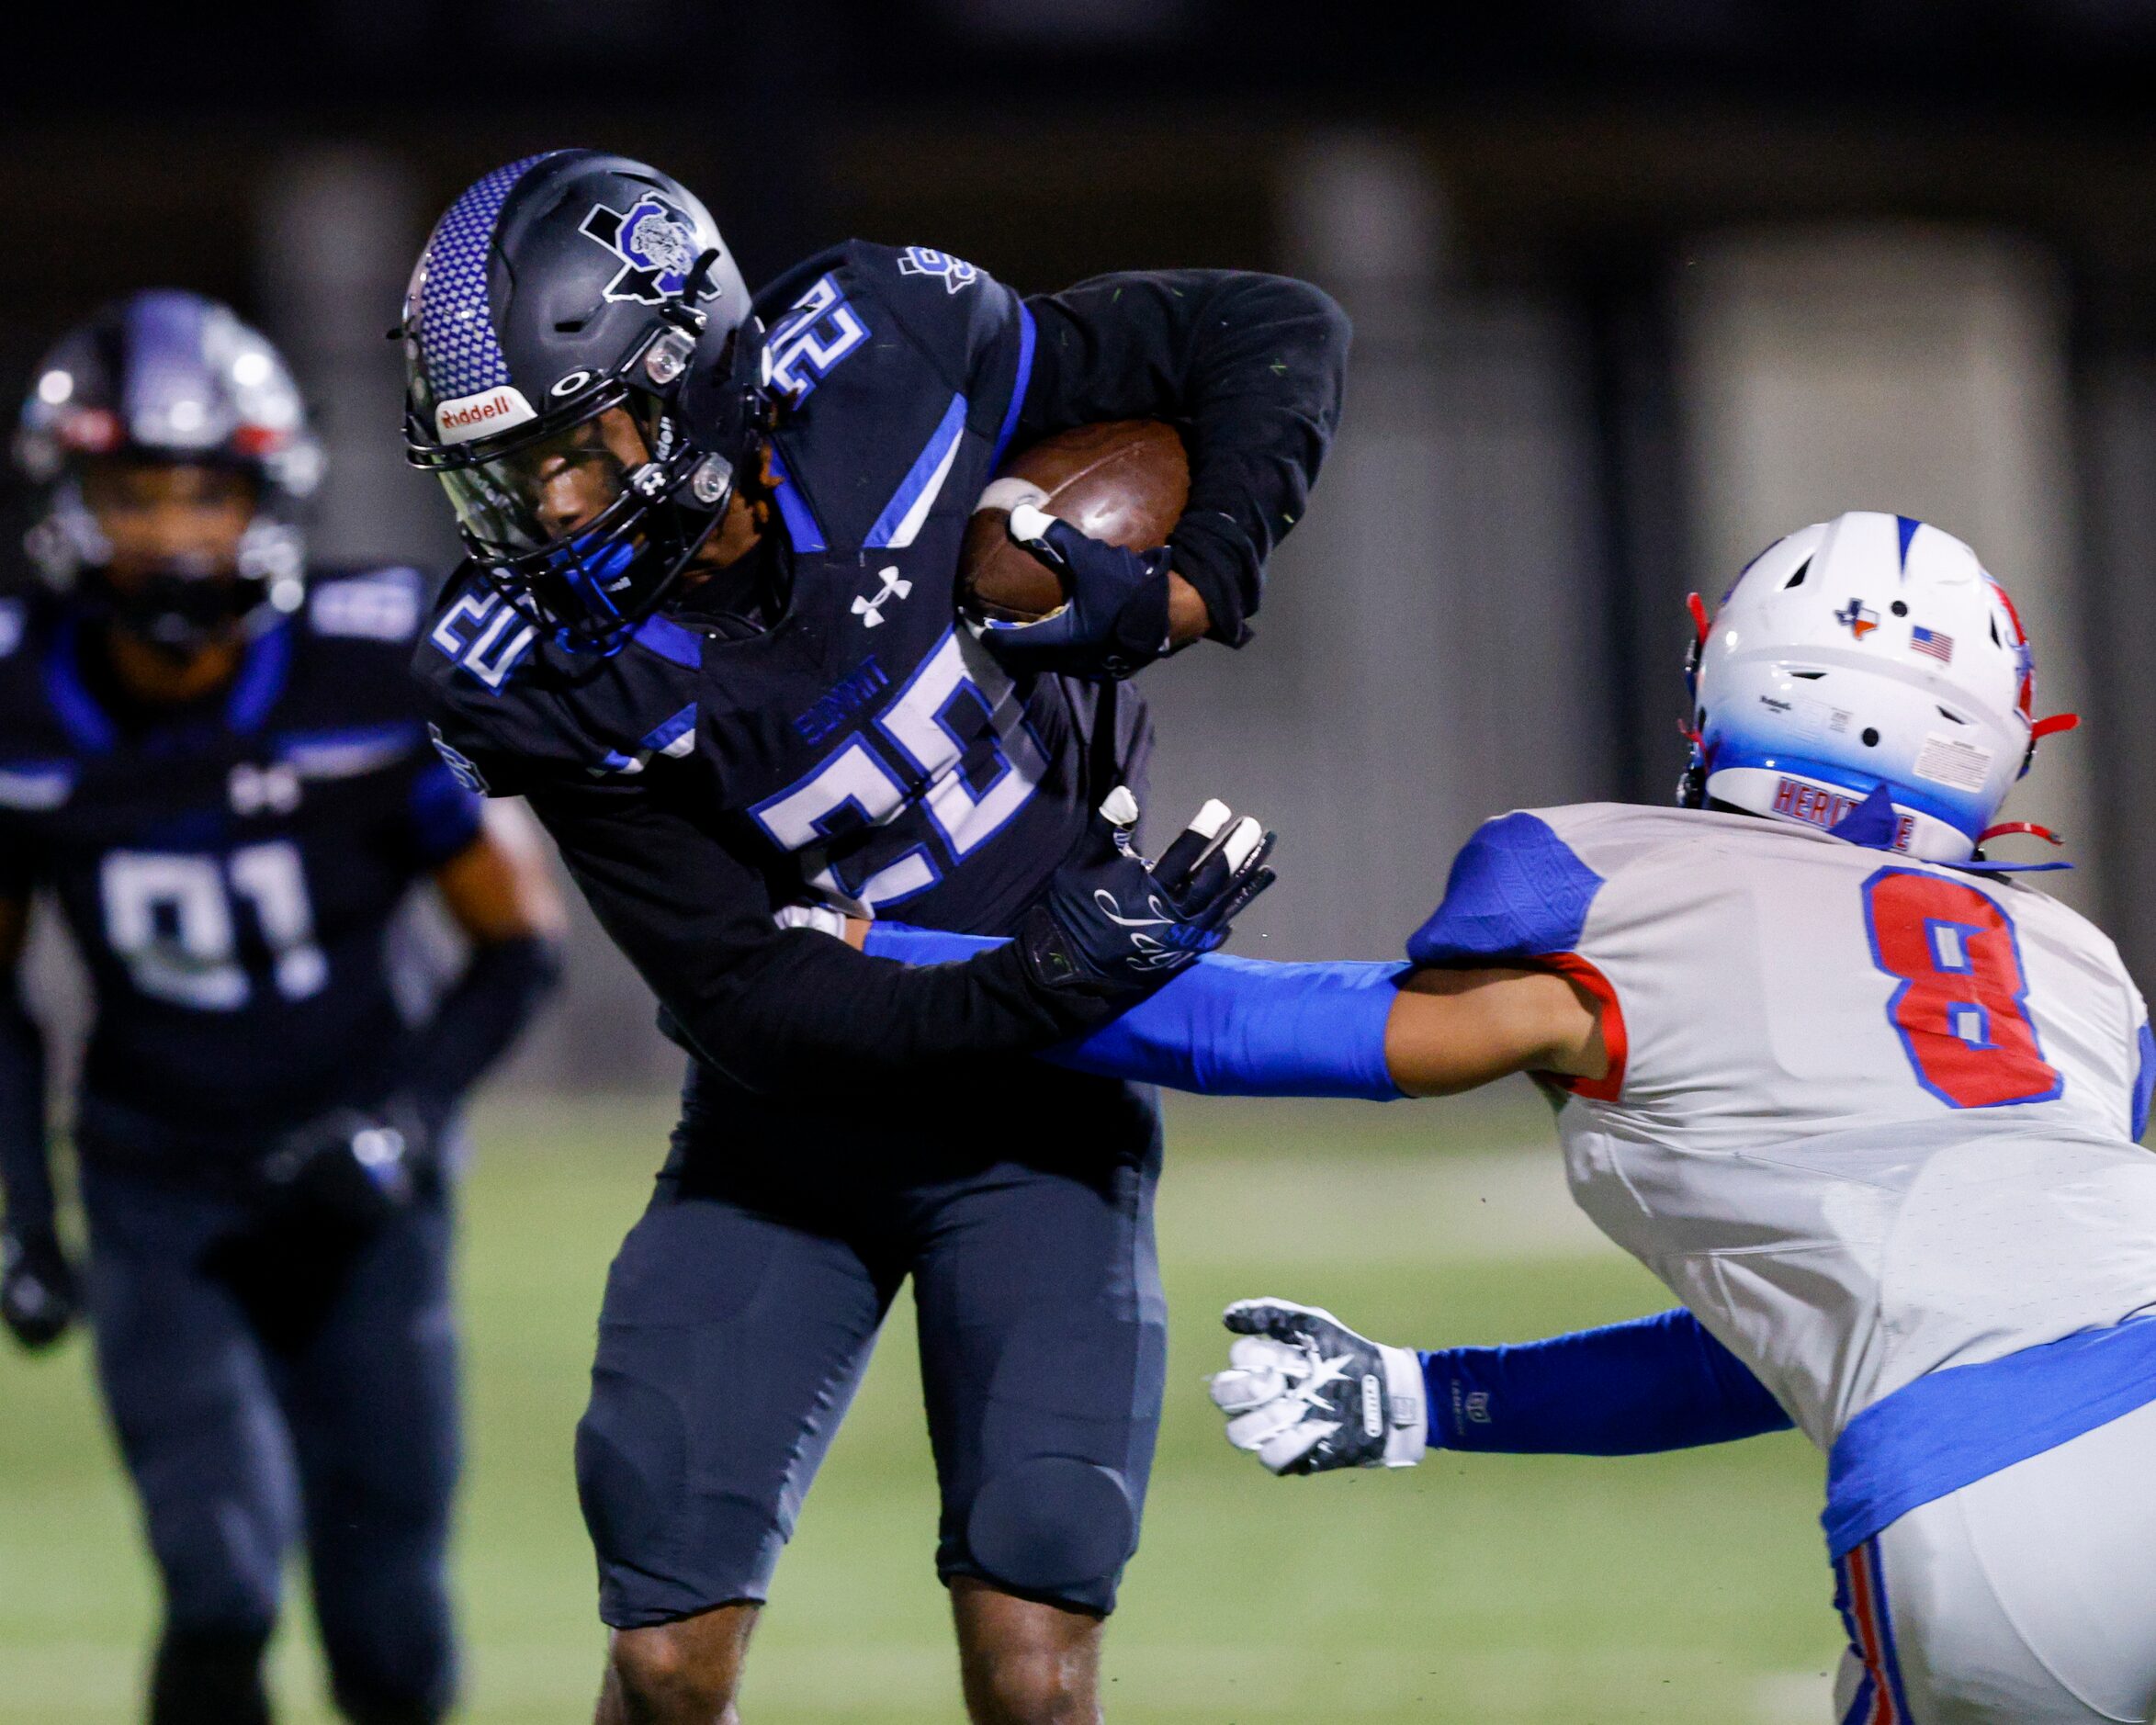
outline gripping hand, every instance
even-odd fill
[[[1061,577],[1067,598],[1061,608],[1034,622],[987,621],[982,639],[1006,668],[1015,672],[1058,672],[1085,677],[1123,680],[1160,657],[1169,648],[1169,550],[1164,547],[1138,553],[1096,539],[1033,505],[1021,503],[1010,510],[1007,530],[1012,539]]]
[[[1252,817],[1236,818],[1224,803],[1210,800],[1157,862],[1148,862],[1134,847],[1138,806],[1127,788],[1117,787],[1095,816],[1096,840],[1057,870],[1044,902],[1030,911],[1018,934],[1028,967],[1041,986],[1106,996],[1146,994],[1226,940],[1234,918],[1275,879],[1266,862],[1275,840]]]
[[[80,1306],[77,1280],[57,1236],[46,1231],[26,1234],[0,1233],[0,1318],[24,1348],[37,1351],[52,1345],[71,1327]]]
[[[1223,1323],[1239,1337],[1231,1347],[1229,1369],[1213,1375],[1209,1388],[1214,1403],[1229,1417],[1225,1434],[1236,1448],[1253,1453],[1274,1474],[1310,1474],[1350,1467],[1407,1467],[1420,1460],[1427,1445],[1427,1397],[1419,1359],[1413,1350],[1377,1344],[1349,1329],[1326,1311],[1275,1299],[1236,1302],[1224,1312]]]

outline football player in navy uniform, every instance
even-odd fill
[[[115,303],[57,344],[40,367],[23,412],[17,455],[45,504],[30,547],[54,590],[0,603],[0,1174],[5,1179],[0,1316],[24,1347],[46,1347],[85,1311],[112,1424],[141,1499],[166,1604],[148,1713],[156,1725],[243,1725],[270,1717],[261,1673],[288,1555],[303,1539],[335,1699],[348,1719],[387,1725],[442,1719],[456,1676],[444,1565],[457,1445],[448,1261],[448,1151],[458,1099],[523,1024],[555,970],[559,907],[531,844],[520,851],[434,755],[402,669],[425,605],[420,576],[403,568],[307,579],[293,514],[321,464],[282,359],[227,309],[187,293],[152,290]],[[15,979],[32,893],[49,894],[88,970],[96,1003],[73,1128],[89,1254],[80,1279],[62,1246],[46,1148],[45,1049]],[[392,996],[386,943],[392,917],[414,885],[431,881],[472,947],[426,1021],[407,1026]]]
[[[601,1721],[731,1719],[748,1639],[778,1556],[898,1286],[912,1278],[943,1511],[936,1566],[953,1593],[968,1708],[982,1722],[1094,1719],[1101,1629],[1136,1539],[1163,1388],[1165,1325],[1150,1219],[1161,1146],[1152,1093],[1019,1058],[1101,1022],[1224,940],[1232,916],[1270,880],[1261,829],[1213,803],[1154,865],[1131,841],[1150,733],[1126,676],[1201,635],[1240,644],[1270,546],[1300,514],[1338,415],[1348,326],[1323,293],[1276,276],[1193,270],[1114,276],[1029,301],[945,252],[849,242],[811,258],[751,299],[704,206],[669,176],[619,156],[561,150],[503,166],[469,187],[435,229],[407,296],[408,446],[447,489],[470,554],[417,649],[446,756],[473,785],[527,796],[601,919],[659,996],[664,1027],[692,1055],[683,1116],[653,1201],[614,1263],[576,1460],[612,1640]],[[1192,455],[1190,507],[1167,547],[1131,553],[1019,508],[1015,528],[1064,576],[1071,603],[1045,620],[978,635],[954,603],[961,533],[1004,453],[1061,428],[1146,415],[1180,422]],[[970,961],[909,971],[786,916],[804,901],[1016,939]]]

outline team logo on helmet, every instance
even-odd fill
[[[658,305],[681,295],[702,251],[694,221],[679,209],[654,195],[646,195],[625,213],[596,204],[580,224],[580,231],[622,259],[622,266],[604,289],[604,299]],[[699,292],[699,299],[711,299],[719,289],[707,284]]]
[[[1862,604],[1858,599],[1853,597],[1845,607],[1835,611],[1834,614],[1836,622],[1850,629],[1855,638],[1861,640],[1879,626],[1879,614],[1874,610]]]

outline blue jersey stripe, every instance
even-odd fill
[[[634,637],[639,645],[675,664],[694,670],[701,665],[702,637],[661,614],[654,614],[643,619],[635,631]]]
[[[2140,1316],[2110,1327],[2084,1331],[1984,1362],[1932,1371],[1860,1412],[1846,1426],[1829,1451],[1828,1506],[1822,1518],[1836,1562],[1910,1511],[2156,1401],[2156,1318]]]
[[[990,457],[990,472],[999,468],[1016,430],[1028,388],[1034,356],[1036,332],[1035,319],[1029,309],[1022,299],[1019,303],[1020,344],[1013,389]]]
[[[75,617],[68,614],[56,627],[41,666],[47,695],[74,747],[86,752],[100,753],[113,749],[118,738],[117,727],[82,681],[77,655],[79,626]]]
[[[2138,1038],[2139,1064],[2132,1091],[2131,1112],[2132,1135],[2137,1142],[2145,1136],[2148,1128],[2152,1093],[2156,1093],[2156,1034],[2145,1020],[2139,1027]]]
[[[229,728],[242,734],[258,730],[283,691],[292,654],[292,626],[288,619],[282,619],[253,638],[248,647],[227,705],[226,722]]]
[[[870,529],[863,544],[869,548],[882,548],[910,542],[918,524],[908,524],[917,507],[931,507],[948,472],[950,462],[965,423],[966,403],[964,395],[954,395],[939,423]]]
[[[774,445],[771,452],[771,465],[776,498],[783,524],[795,552],[803,554],[823,553],[828,547],[818,524]]]
[[[643,746],[648,749],[662,751],[694,728],[697,721],[698,710],[696,704],[690,703],[653,729],[643,739]]]

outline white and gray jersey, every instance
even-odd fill
[[[1755,817],[1613,805],[1518,812],[1484,825],[1455,862],[1444,904],[1409,945],[1419,964],[1540,962],[1568,972],[1602,1000],[1611,1068],[1605,1081],[1561,1080],[1560,1129],[1574,1197],[1605,1232],[1643,1262],[1756,1373],[1823,1449],[1857,1413],[1929,1371],[1996,1358],[2156,1306],[2156,1159],[2138,1147],[2151,1068],[2147,1009],[2111,941],[2081,916],[2015,876],[1936,866]]]

